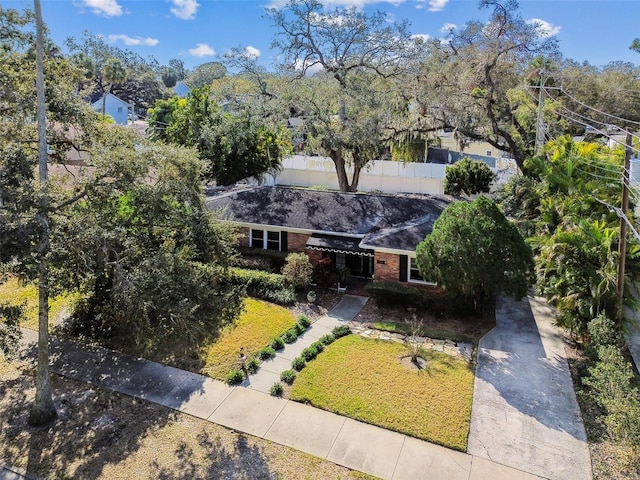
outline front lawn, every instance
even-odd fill
[[[409,353],[404,345],[393,342],[365,339],[353,334],[336,341],[299,373],[293,385],[290,396],[292,400],[307,402],[320,408],[462,451],[466,450],[470,419],[474,377],[471,366],[463,360],[438,352],[424,351],[423,356],[428,362],[425,370],[411,369],[400,360]]]
[[[21,323],[22,326],[34,330],[38,330],[38,291],[36,286],[32,284],[22,285],[17,278],[11,278],[0,285],[0,302],[16,305],[26,304],[25,311],[25,317]],[[49,322],[52,328],[58,320],[58,317],[66,312],[71,313],[72,307],[77,295],[73,294],[63,294],[49,299]]]
[[[264,301],[248,298],[245,303],[243,312],[235,323],[225,328],[217,339],[206,347],[203,356],[205,363],[202,372],[218,380],[225,380],[226,375],[232,370],[240,366],[239,358],[240,348],[243,347],[247,357],[254,356],[263,348],[269,345],[273,338],[282,334],[296,323],[296,319],[292,312],[282,307]]]

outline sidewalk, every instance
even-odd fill
[[[523,480],[540,478],[519,470],[505,466],[485,458],[456,451],[305,405],[287,400],[273,397],[255,388],[256,383],[252,383],[253,388],[233,387],[207,377],[102,348],[83,345],[65,339],[51,338],[52,372],[162,405],[169,408],[326,459],[340,465],[388,480],[446,479],[451,480]],[[342,322],[355,316],[364,303],[362,299],[346,295],[337,307],[326,317],[326,322],[317,323],[315,336],[334,322]],[[33,355],[37,334],[32,331],[25,331],[24,341],[28,355]]]

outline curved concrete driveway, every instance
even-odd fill
[[[504,298],[500,299],[496,307],[496,327],[480,340],[474,390],[474,398],[468,448],[470,454],[553,480],[579,480],[591,478],[591,462],[584,427],[577,403],[565,354],[563,340],[557,328],[553,326],[554,312],[542,298],[528,297],[519,302]]]

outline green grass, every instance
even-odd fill
[[[470,335],[429,327],[421,326],[418,330],[418,335],[421,336],[438,339],[447,339],[458,342],[477,343],[476,339]],[[413,328],[409,323],[389,322],[376,322],[371,324],[372,328],[379,330],[406,335],[413,335]]]
[[[22,327],[38,330],[38,292],[36,286],[32,284],[22,285],[18,279],[11,278],[4,283],[0,284],[0,301],[14,305],[21,305],[26,303],[25,317],[21,323]],[[62,294],[49,300],[49,314],[50,326],[53,327],[55,319],[66,309],[72,307],[77,298],[77,294]]]
[[[257,355],[260,350],[269,345],[273,338],[280,335],[297,323],[294,315],[285,308],[264,301],[248,298],[245,303],[243,312],[235,323],[224,329],[215,342],[206,347],[203,353],[205,364],[202,372],[216,379],[224,380],[229,371],[240,366],[239,356],[240,348],[244,347],[245,354],[248,357]]]
[[[351,335],[336,341],[299,373],[292,387],[290,399],[308,403],[320,408],[462,451],[466,450],[470,419],[474,377],[471,368],[466,362],[439,352],[424,351],[423,355],[429,365],[422,371],[412,370],[401,364],[401,358],[408,354],[406,347],[398,343],[367,339]]]

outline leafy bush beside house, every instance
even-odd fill
[[[457,202],[448,206],[434,224],[432,232],[418,245],[416,250],[418,267],[423,275],[436,281],[442,286],[449,297],[465,303],[474,311],[501,293],[519,299],[525,295],[532,280],[533,266],[533,258],[531,250],[514,224],[508,221],[493,201],[483,196],[472,202]]]

